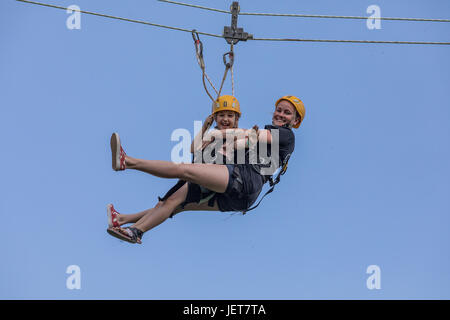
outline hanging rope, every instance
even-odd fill
[[[232,96],[235,97],[234,82],[234,75],[233,68],[234,62],[231,66],[231,74],[232,90]],[[231,44],[231,52],[233,52],[233,41]]]
[[[217,94],[219,93],[218,92],[211,81],[206,72],[206,69],[203,56],[203,43],[200,41],[199,36],[196,30],[195,29],[190,33],[192,33],[192,37],[194,41],[195,48],[197,61],[202,71],[202,81],[205,91],[212,101],[214,103],[215,101],[211,94],[210,94],[206,84],[205,79],[206,78],[216,93]]]
[[[224,74],[219,91],[218,96],[219,97],[222,91],[224,83],[226,79],[228,72],[228,70],[232,68],[234,61],[234,55],[233,48],[233,44],[231,44],[231,48],[229,52],[225,53],[223,56],[223,61],[225,66],[225,70]],[[229,61],[227,61],[227,56],[229,57]]]
[[[234,54],[234,46],[233,41],[230,46],[230,51],[223,55],[223,61],[225,66],[225,70],[219,90],[217,90],[210,79],[207,74],[203,56],[203,44],[200,39],[198,34],[195,29],[192,32],[192,37],[194,41],[196,51],[196,55],[197,61],[202,71],[202,80],[205,91],[212,101],[214,103],[216,99],[213,98],[208,89],[206,84],[205,79],[206,78],[216,93],[218,98],[220,97],[223,87],[225,81],[229,70],[231,69],[232,93],[234,97],[234,78],[233,74]],[[227,61],[227,57],[230,59]]]

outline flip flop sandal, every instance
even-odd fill
[[[108,228],[107,231],[110,235],[124,241],[126,241],[130,243],[137,243],[141,244],[141,238],[143,234],[143,232],[133,227],[122,228],[118,227],[119,228]],[[129,232],[125,231],[128,228]]]
[[[117,216],[118,216],[119,213],[115,210],[113,205],[112,204],[108,204],[107,207],[108,226],[110,228],[116,227],[120,227]]]
[[[125,158],[126,154],[123,149],[121,145],[120,139],[118,133],[113,133],[111,137],[110,143],[112,155],[112,166],[113,170],[118,171],[124,170],[126,169],[125,164]]]

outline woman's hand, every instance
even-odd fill
[[[253,126],[253,127],[249,132],[247,139],[247,148],[253,147],[256,146],[256,145],[258,141],[259,131],[259,127],[256,125]]]

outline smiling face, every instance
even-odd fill
[[[219,129],[229,129],[237,127],[237,119],[238,121],[237,113],[233,111],[220,111],[215,114],[215,120]]]
[[[288,125],[290,127],[297,123],[299,120],[300,122],[300,117],[297,112],[293,104],[286,100],[281,100],[277,105],[273,114],[272,124],[278,126]]]

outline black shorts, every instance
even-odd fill
[[[211,197],[214,192],[204,188],[202,186],[188,182],[188,192],[185,200],[181,205],[182,209],[187,203],[199,203],[202,201],[207,201],[211,208],[216,200],[220,211],[224,212],[235,211],[243,211],[251,207],[258,197],[261,191],[265,181],[263,177],[254,170],[251,165],[242,164],[240,165],[226,165],[229,173],[229,180],[225,193],[216,193]],[[187,181],[179,180],[176,185],[169,190],[163,198],[157,198],[163,202],[184,185]]]
[[[229,181],[225,193],[216,193],[216,198],[220,211],[226,212],[227,211],[244,211],[251,207],[258,197],[264,184],[264,178],[259,174],[248,164],[240,164],[238,165],[226,165],[229,173]]]

